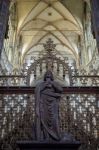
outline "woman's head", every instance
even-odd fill
[[[49,70],[45,73],[44,78],[44,80],[45,82],[47,78],[49,78],[53,81],[54,80],[52,72]]]

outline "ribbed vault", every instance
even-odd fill
[[[56,45],[56,50],[59,52],[62,57],[64,57],[68,56],[76,60],[77,64],[79,64],[79,46],[78,48],[79,37],[83,37],[83,31],[82,22],[81,18],[80,18],[71,12],[67,6],[63,4],[61,0],[17,0],[15,1],[16,5],[17,11],[16,10],[18,20],[17,24],[16,39],[20,47],[21,57],[21,64],[27,56],[32,55],[36,57],[38,57],[42,52],[43,54],[42,48],[43,50],[43,43],[44,43],[49,39],[47,38],[51,38],[57,46]],[[82,5],[82,0],[80,0],[80,1]]]

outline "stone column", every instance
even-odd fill
[[[6,29],[8,21],[9,13],[9,8],[10,0],[0,0],[0,56],[1,58],[1,54],[3,46],[3,42],[5,37]]]
[[[95,38],[97,42],[98,50],[99,53],[99,0],[89,0],[91,1],[92,15],[92,31]]]

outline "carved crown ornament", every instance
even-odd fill
[[[51,52],[54,52],[56,45],[57,44],[54,44],[53,40],[50,38],[47,39],[49,40],[45,41],[47,42],[43,44],[43,46],[44,48],[47,53],[46,57],[47,55],[47,66],[48,70],[52,70],[52,63],[50,59],[51,58],[52,60],[53,56],[53,53]]]
[[[56,44],[55,45],[53,41],[50,37],[46,42],[47,43],[43,44],[44,50],[45,48],[45,52],[46,50],[48,54],[52,54],[50,53],[55,50]]]

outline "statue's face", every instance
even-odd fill
[[[51,80],[51,76],[53,76],[49,73],[47,73],[46,78],[46,80]]]
[[[48,79],[52,80],[53,76],[51,72],[50,71],[46,73],[46,80],[50,80]]]
[[[51,73],[47,73],[46,78],[51,78],[52,77]]]

